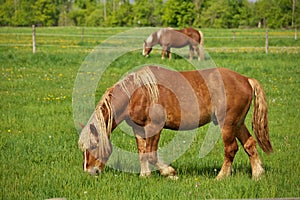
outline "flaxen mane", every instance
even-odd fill
[[[113,119],[114,115],[112,102],[111,100],[113,93],[114,87],[119,86],[129,98],[132,94],[135,89],[141,87],[145,87],[151,98],[152,102],[157,102],[159,97],[159,93],[156,79],[149,67],[146,67],[141,70],[132,73],[128,75],[123,79],[107,90],[102,97],[89,121],[82,131],[78,142],[80,147],[83,151],[91,148],[96,142],[101,148],[99,153],[103,154],[110,151],[109,136],[112,130]],[[90,128],[91,123],[96,127],[98,134],[97,136],[91,133]],[[105,120],[104,114],[103,112],[105,109],[107,117],[107,123]]]
[[[153,102],[157,102],[159,95],[156,78],[152,72],[149,68],[150,67],[146,67],[142,69],[144,70],[140,70],[136,72],[130,74],[120,81],[113,86],[114,87],[118,84],[130,99],[132,92],[131,90],[134,89],[144,86],[147,90],[150,95],[151,99]]]

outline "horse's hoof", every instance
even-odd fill
[[[172,180],[178,180],[180,178],[176,175],[171,175],[166,177],[169,179]]]
[[[218,180],[222,180],[226,178],[230,177],[231,173],[225,173],[227,174],[223,173],[220,172],[215,179]]]
[[[147,178],[151,176],[151,172],[145,172],[147,173],[142,173],[140,174],[140,178]]]
[[[265,174],[264,170],[262,171],[260,172],[262,173],[256,174],[252,174],[252,179],[256,181],[258,181],[265,176]]]

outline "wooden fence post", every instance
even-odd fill
[[[268,30],[266,30],[266,37],[265,35],[266,39],[265,44],[265,48],[266,54],[268,54],[269,44],[268,34]]]
[[[236,31],[234,29],[233,34],[233,41],[235,41],[236,37]]]
[[[84,42],[84,26],[82,29],[81,40],[81,42]]]
[[[35,31],[35,25],[32,25],[32,46],[33,50],[32,48],[33,52],[34,54],[36,51],[36,39],[35,34],[36,36]]]

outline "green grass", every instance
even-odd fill
[[[111,35],[128,29],[116,29],[84,29],[87,35],[81,45],[81,28],[41,28],[36,31],[46,34],[39,38],[37,53],[32,55],[30,44],[31,28],[0,28],[0,62],[1,70],[0,83],[1,87],[0,106],[1,113],[0,156],[0,199],[42,199],[58,197],[64,197],[68,199],[193,199],[300,197],[300,176],[299,133],[298,124],[300,116],[300,66],[300,57],[299,50],[281,53],[272,52],[266,55],[263,51],[244,51],[240,52],[208,49],[209,54],[217,65],[232,69],[260,81],[266,92],[268,98],[270,135],[275,152],[268,156],[258,149],[266,170],[266,175],[259,181],[252,180],[249,161],[241,146],[234,162],[234,172],[231,177],[218,182],[214,179],[221,167],[223,160],[223,142],[219,139],[213,150],[204,158],[199,159],[199,150],[207,130],[207,126],[200,128],[197,133],[196,139],[189,150],[171,164],[177,169],[180,178],[176,181],[169,180],[154,172],[151,178],[141,179],[137,174],[122,172],[108,167],[98,179],[85,174],[82,169],[82,154],[77,145],[78,133],[74,125],[72,106],[72,94],[77,72],[92,48]],[[96,93],[96,103],[100,98],[102,93],[133,67],[151,63],[161,64],[183,70],[194,68],[178,56],[171,60],[160,60],[160,51],[154,51],[148,59],[142,57],[140,51],[133,51],[115,60],[101,78]],[[228,38],[215,40],[209,38],[221,33],[230,36],[233,30],[209,30],[202,30],[208,36],[206,43],[208,48],[222,47],[257,46],[249,40],[243,40],[240,45],[238,38],[233,45]],[[112,135],[113,143],[127,150],[136,151],[135,139],[118,128]],[[295,41],[289,38],[274,38],[276,45],[300,47],[299,40]],[[167,143],[176,134],[171,131],[164,131],[161,140],[161,146]],[[259,35],[265,32],[256,30],[238,30],[244,35]],[[60,35],[77,34],[78,36],[68,37],[48,36],[53,33]],[[246,119],[249,129],[251,126],[252,109]],[[291,34],[287,31],[274,30],[271,34]]]

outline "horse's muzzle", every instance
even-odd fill
[[[101,170],[97,167],[92,167],[90,168],[85,170],[85,172],[86,172],[91,175],[94,176],[99,176],[97,175],[101,174]]]

